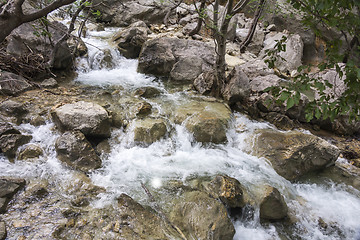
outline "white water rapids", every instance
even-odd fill
[[[274,127],[266,123],[254,121],[239,113],[234,113],[233,120],[227,134],[228,140],[227,144],[222,144],[203,146],[194,142],[191,135],[186,130],[184,126],[171,123],[175,133],[169,137],[154,143],[146,147],[134,145],[132,138],[133,132],[122,129],[114,130],[110,139],[111,153],[107,156],[102,156],[103,166],[91,174],[91,178],[94,184],[106,188],[106,193],[101,194],[98,201],[90,203],[97,208],[112,203],[116,197],[123,193],[128,194],[141,203],[146,203],[146,196],[139,182],[143,182],[154,189],[161,188],[162,184],[169,180],[184,180],[198,176],[213,176],[217,174],[225,174],[238,180],[247,188],[250,193],[256,195],[258,187],[266,184],[276,187],[284,197],[291,213],[298,220],[290,233],[279,224],[275,223],[260,224],[258,208],[252,218],[234,220],[234,225],[236,229],[235,240],[299,239],[313,240],[320,239],[336,240],[341,239],[359,239],[360,227],[360,192],[350,186],[336,183],[328,179],[316,183],[308,182],[291,183],[277,174],[265,159],[252,156],[251,139],[256,129]],[[102,32],[89,32],[88,37],[84,39],[89,48],[89,58],[80,60],[81,67],[78,72],[78,77],[74,80],[76,84],[95,86],[103,89],[109,87],[115,88],[119,86],[125,92],[130,92],[139,87],[150,86],[158,88],[161,92],[161,98],[147,100],[161,115],[163,103],[176,105],[183,101],[187,101],[187,93],[179,91],[173,91],[166,87],[167,83],[153,77],[140,74],[136,72],[137,60],[128,60],[119,55],[116,50],[108,45],[106,38],[113,33],[114,29],[108,29]],[[54,149],[54,143],[58,134],[52,130],[53,124],[49,122],[46,126],[34,127],[26,123],[20,126],[21,131],[33,135],[32,142],[41,144],[45,151],[42,161],[33,163],[18,161],[11,163],[2,155],[0,155],[0,176],[11,176],[29,179],[50,179],[51,182],[60,184],[71,181],[74,171],[70,170],[57,159]],[[98,49],[109,49],[112,56],[112,68],[101,67],[98,57],[103,53]],[[341,231],[332,231],[324,233],[320,228],[318,223],[319,217],[327,223],[335,223]]]

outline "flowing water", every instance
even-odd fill
[[[360,192],[348,185],[335,182],[328,178],[316,182],[306,181],[291,183],[277,174],[265,159],[252,156],[252,140],[257,129],[274,128],[267,123],[254,121],[239,113],[234,113],[232,122],[227,133],[228,142],[224,144],[216,144],[204,145],[194,142],[192,136],[183,125],[174,123],[169,115],[169,111],[175,106],[194,99],[207,101],[205,97],[197,97],[183,86],[172,86],[167,81],[137,73],[137,61],[125,59],[107,42],[107,38],[112,35],[115,29],[108,29],[102,32],[91,32],[84,40],[89,46],[89,57],[78,60],[78,75],[71,84],[83,87],[88,87],[94,91],[110,91],[119,90],[119,96],[123,97],[140,87],[149,86],[159,89],[162,94],[158,97],[146,100],[153,106],[153,113],[158,117],[166,118],[173,133],[166,138],[147,146],[139,146],[134,143],[132,129],[114,129],[110,139],[111,153],[102,156],[103,166],[90,174],[92,183],[105,188],[106,192],[100,194],[96,201],[91,202],[91,206],[98,208],[113,204],[116,197],[122,193],[126,193],[142,204],[147,204],[147,197],[140,185],[141,181],[155,191],[170,180],[180,180],[185,181],[199,177],[223,174],[236,178],[244,185],[251,195],[256,196],[265,184],[276,187],[283,195],[289,207],[289,212],[296,223],[289,227],[276,223],[260,223],[259,210],[255,208],[255,214],[245,219],[233,219],[236,232],[234,239],[238,240],[285,239],[359,239],[360,225]],[[46,152],[37,162],[27,162],[17,161],[10,163],[4,156],[0,155],[0,175],[19,177],[24,178],[31,182],[40,182],[45,181],[54,199],[71,200],[71,187],[75,186],[78,173],[66,167],[55,158],[54,143],[59,134],[53,128],[53,123],[49,122],[45,125],[37,127],[27,124],[20,125],[22,132],[33,135],[32,142],[40,144]],[[33,205],[25,206],[15,202],[3,218],[7,223],[18,227],[16,231],[10,230],[8,239],[16,239],[27,230],[28,239],[51,239],[49,235],[55,225],[61,223],[61,201],[55,201],[44,206]],[[319,217],[325,222],[336,227],[328,227],[327,231],[319,227]],[[35,223],[28,223],[32,219],[36,219]],[[112,60],[103,56],[112,56]]]

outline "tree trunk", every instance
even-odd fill
[[[7,36],[16,28],[22,24],[21,18],[14,16],[13,17],[4,19],[5,18],[0,18],[0,30],[1,28],[0,35],[0,43],[4,41]]]

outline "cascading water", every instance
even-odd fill
[[[274,128],[269,124],[250,120],[242,114],[234,113],[232,122],[227,133],[228,142],[224,144],[214,144],[203,146],[199,143],[194,143],[193,137],[182,124],[175,124],[170,118],[172,107],[193,99],[193,95],[185,91],[180,91],[178,86],[172,87],[167,83],[153,77],[137,73],[137,61],[123,58],[107,43],[107,39],[116,29],[108,29],[102,32],[92,32],[83,40],[88,43],[89,57],[78,61],[79,70],[75,83],[82,86],[93,86],[97,89],[119,90],[122,98],[139,87],[148,86],[157,88],[161,93],[159,97],[147,101],[156,109],[154,114],[167,120],[172,133],[168,137],[147,146],[135,145],[132,128],[113,130],[110,140],[111,152],[102,156],[103,166],[90,175],[93,184],[106,188],[106,192],[99,194],[100,198],[90,204],[95,207],[100,208],[113,203],[115,198],[124,192],[141,203],[147,204],[147,197],[141,186],[141,182],[153,190],[161,190],[162,185],[170,180],[180,180],[185,181],[190,178],[223,174],[233,177],[240,181],[250,193],[256,195],[258,187],[268,184],[277,188],[285,198],[289,210],[296,219],[296,224],[289,229],[276,223],[260,224],[259,209],[250,218],[233,220],[236,231],[234,239],[238,240],[285,239],[356,239],[360,230],[359,218],[360,214],[360,192],[344,184],[338,184],[326,179],[316,184],[311,182],[291,183],[277,174],[265,159],[253,156],[251,141],[257,129]],[[71,181],[77,175],[76,171],[70,170],[57,160],[54,145],[57,133],[52,130],[53,124],[49,123],[38,128],[25,123],[19,127],[22,131],[33,136],[32,142],[40,144],[45,151],[44,156],[36,162],[20,162],[10,163],[4,156],[0,155],[0,175],[20,177],[34,181],[47,181],[50,189],[55,189],[53,195],[66,199],[71,199],[71,192],[67,188],[76,184]],[[54,202],[48,206],[40,206],[44,209],[35,223],[30,226],[23,222],[23,226],[29,232],[34,232],[29,239],[52,239],[46,237],[54,225],[61,223],[60,213],[56,209],[61,207],[61,202]],[[13,225],[19,225],[22,219],[31,219],[38,205],[20,208],[20,203],[15,202],[3,218],[7,222]],[[340,231],[325,231],[319,227],[319,217],[328,223],[334,223]],[[10,231],[8,239],[18,239],[19,233]]]

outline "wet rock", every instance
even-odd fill
[[[161,76],[168,75],[174,67],[174,64],[182,59],[186,59],[196,57],[202,60],[202,69],[207,71],[211,69],[215,60],[215,53],[213,47],[204,43],[199,41],[189,40],[174,38],[163,37],[161,38],[154,39],[146,42],[140,54],[139,58],[139,62],[138,71],[144,73],[152,74]]]
[[[103,138],[110,137],[110,121],[109,116],[107,112],[104,108],[97,104],[88,102],[81,101],[71,104],[67,104],[55,109],[51,114],[54,121],[56,125],[61,131],[72,130],[79,130],[85,135],[91,137],[96,137]]]
[[[49,195],[49,193],[48,191],[42,183],[40,183],[33,186],[29,189],[26,190],[27,193],[29,197],[27,197],[26,202],[29,203],[35,202],[39,201]]]
[[[78,37],[72,36],[67,40],[67,44],[69,45],[70,50],[74,55],[76,57],[80,57],[84,56],[88,53],[88,49],[86,45],[82,39]]]
[[[73,131],[71,132],[66,132],[57,139],[55,145],[56,150],[58,159],[66,163],[70,166],[78,170],[86,172],[90,171],[97,168],[101,167],[101,159],[96,155],[95,151],[90,144],[83,134],[79,131]]]
[[[263,51],[274,48],[276,43],[284,36],[288,38],[287,39],[284,44],[286,45],[286,51],[278,53],[278,57],[279,56],[275,63],[275,67],[279,69],[281,72],[286,73],[286,72],[290,73],[295,70],[302,65],[303,48],[304,46],[303,42],[301,38],[298,34],[291,35],[283,33],[270,33],[266,36],[266,40],[264,42],[264,47]]]
[[[7,236],[7,234],[5,222],[1,221],[0,222],[0,240],[5,240]]]
[[[140,21],[131,25],[127,28],[117,33],[112,37],[112,41],[117,45],[119,50],[121,54],[127,58],[138,58],[142,47],[144,43],[145,43],[147,39],[147,35],[149,30],[145,23],[141,21]]]
[[[125,194],[121,194],[118,200],[118,206],[120,213],[119,220],[121,221],[116,225],[120,225],[121,229],[121,235],[123,239],[167,239],[171,238],[178,239],[182,239],[182,237],[170,226],[162,219],[158,216],[152,212],[146,209],[141,205]]]
[[[216,89],[215,90],[214,85],[216,82],[216,75],[215,71],[210,71],[202,73],[195,79],[193,84],[195,89],[201,94],[204,95],[208,95],[213,96]]]
[[[147,118],[143,120],[137,120],[133,123],[134,125],[134,140],[135,142],[139,142],[147,144],[150,144],[161,139],[162,138],[166,135],[167,131],[166,121],[162,119],[155,119]]]
[[[281,220],[287,216],[288,208],[285,201],[283,197],[277,189],[267,185],[264,195],[263,199],[261,200],[260,207],[260,218],[273,221],[277,220]]]
[[[242,71],[240,66],[236,66],[230,73],[227,78],[227,82],[228,82],[225,87],[223,94],[222,94],[224,99],[230,104],[235,103],[241,101],[245,101],[250,95],[250,81],[244,72]]]
[[[283,114],[275,112],[271,112],[266,115],[265,120],[266,120],[275,125],[278,129],[285,130],[290,130],[294,129],[295,125],[293,121],[290,118]]]
[[[91,61],[91,68],[94,69],[102,69],[106,68],[107,69],[111,69],[114,67],[113,58],[112,54],[110,49],[106,49],[99,51],[96,53]]]
[[[9,123],[5,122],[0,122],[0,138],[2,135],[15,134],[20,134],[20,132],[16,129]]]
[[[171,80],[178,81],[193,81],[196,77],[200,75],[202,71],[202,59],[198,57],[192,57],[188,58],[182,59],[175,63],[170,73],[170,76]]]
[[[175,117],[174,121],[178,124],[185,122],[185,126],[189,132],[193,133],[195,140],[199,142],[208,143],[210,142],[215,143],[222,143],[227,140],[226,135],[227,128],[228,124],[231,119],[231,111],[227,105],[222,103],[216,102],[200,102],[194,101],[192,102],[183,104],[177,107],[175,111]]]
[[[143,116],[151,114],[151,110],[152,108],[151,104],[150,104],[147,102],[140,102],[142,103],[138,104],[137,109],[137,116]]]
[[[294,180],[307,173],[325,168],[328,165],[334,163],[340,154],[340,150],[326,141],[318,137],[311,135],[298,132],[289,132],[285,133],[272,130],[259,130],[259,134],[256,139],[254,147],[256,155],[267,158],[271,163],[276,172],[280,175],[289,180]]]
[[[110,144],[108,140],[104,140],[100,142],[96,147],[96,151],[99,155],[103,153],[108,154],[111,152],[111,148]]]
[[[53,78],[48,78],[41,82],[41,87],[46,88],[54,88],[58,87],[58,82]]]
[[[8,158],[12,160],[15,157],[17,149],[21,146],[29,142],[32,138],[33,137],[29,135],[15,134],[5,134],[7,135],[2,135],[0,138],[0,146],[1,152],[3,152]]]
[[[160,90],[154,87],[141,87],[143,88],[139,88],[135,91],[135,95],[137,95],[141,97],[148,98],[153,98],[159,96],[161,94]]]
[[[235,233],[235,230],[223,204],[211,197],[206,193],[198,191],[192,191],[190,192],[186,192],[180,196],[180,200],[174,202],[171,211],[169,215],[170,221],[180,228],[187,238],[192,239],[220,239],[225,240],[227,239],[232,240]]]
[[[45,118],[39,115],[37,115],[35,116],[30,120],[30,124],[34,126],[38,126],[45,125],[46,123],[45,119],[43,119]]]
[[[243,187],[238,180],[235,179],[225,175],[217,175],[211,182],[205,183],[202,185],[206,188],[205,189],[213,198],[220,199],[225,205],[226,206],[230,208],[241,208],[245,206],[245,203],[243,193]]]
[[[10,178],[0,177],[0,213],[4,213],[8,204],[14,195],[25,186],[26,183],[24,179],[18,179]]]
[[[82,207],[89,206],[90,204],[90,202],[88,198],[84,197],[77,197],[77,198],[71,201],[71,204],[76,207]]]
[[[30,144],[26,146],[25,147],[25,148],[21,150],[18,154],[17,160],[25,160],[37,158],[43,155],[43,150],[39,145],[35,144]]]
[[[33,89],[33,86],[30,84],[28,82],[25,78],[16,74],[4,71],[0,71],[0,95],[4,95],[15,96],[25,91],[27,91]]]
[[[24,104],[18,102],[13,100],[7,100],[1,103],[0,104],[0,112],[6,116],[7,116],[10,118],[14,118],[16,119],[16,123],[20,124],[25,114],[28,112],[24,105]]]

